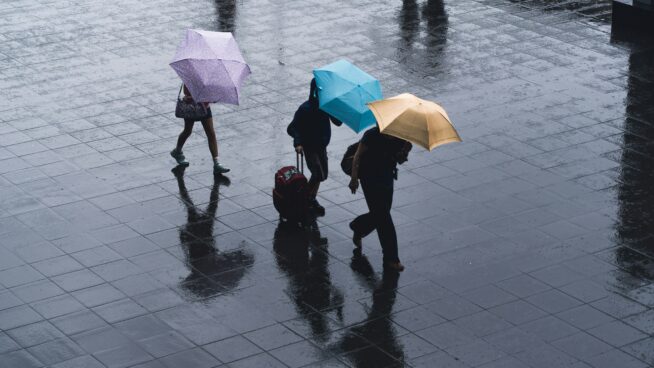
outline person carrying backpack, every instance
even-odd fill
[[[320,111],[319,105],[316,81],[312,78],[309,99],[299,106],[292,121],[287,128],[287,132],[293,139],[293,145],[297,153],[303,153],[306,161],[307,166],[311,174],[308,184],[309,205],[318,215],[324,215],[325,211],[324,207],[320,205],[316,198],[321,182],[326,180],[328,175],[328,160],[326,148],[330,141],[331,137],[331,126],[330,122],[339,127],[343,123],[338,120],[321,110]]]
[[[405,140],[381,133],[378,126],[367,131],[363,136],[354,155],[349,186],[353,194],[358,190],[360,180],[369,212],[354,219],[349,225],[353,232],[353,242],[357,248],[362,248],[362,238],[370,234],[373,230],[377,231],[383,254],[383,263],[385,268],[397,271],[403,271],[404,267],[400,261],[398,251],[397,235],[391,215],[391,211],[394,187],[394,181],[397,177],[397,163],[401,164],[407,161],[412,144]]]

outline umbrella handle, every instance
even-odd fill
[[[301,170],[300,171],[303,175],[304,171],[304,157],[303,153],[296,152],[296,167]]]

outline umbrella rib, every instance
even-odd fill
[[[213,49],[205,37],[200,34],[200,37],[202,41],[209,50],[213,55],[215,59],[220,59],[219,57]],[[198,60],[208,60],[206,59],[199,59],[198,57]],[[211,60],[210,58],[209,60]]]
[[[232,58],[227,58],[219,56],[214,50],[209,43],[206,37],[202,36],[201,38],[204,43],[214,56],[214,58],[190,58],[188,59],[205,60],[211,60],[215,59],[222,60],[232,61],[240,63],[244,63],[240,60],[235,60]]]
[[[426,126],[427,134],[427,142],[428,150],[431,151],[431,144],[430,140],[431,136],[430,127],[430,116],[431,115],[427,114],[427,110],[423,103],[421,105],[423,110],[423,114],[425,115]]]
[[[358,86],[357,85],[357,84],[350,80],[346,78],[339,74],[332,71],[329,71],[329,73],[335,78],[333,79],[338,79],[342,82],[344,82],[354,87]]]
[[[220,64],[224,70],[227,76],[232,83],[232,87],[234,90],[234,92],[238,100],[238,90],[236,87],[236,83],[233,79],[229,72],[224,63],[221,62]]]
[[[203,58],[193,57],[179,60],[179,61],[184,60],[215,60],[230,61],[242,64],[247,64],[240,60],[233,60],[235,59],[220,57],[216,56],[212,58]]]
[[[372,105],[367,105],[373,114],[373,115],[377,121],[377,124],[380,129],[380,131],[383,131],[386,127],[382,128],[383,122],[384,120],[380,112],[380,111],[377,110],[376,106]]]
[[[221,62],[220,64],[223,68],[228,77],[234,86],[236,85],[236,83],[229,72],[230,71],[226,68],[225,63]]]

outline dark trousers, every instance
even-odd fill
[[[397,237],[395,227],[390,213],[392,204],[393,194],[393,179],[378,180],[366,179],[361,178],[361,185],[369,211],[368,213],[361,215],[354,219],[350,225],[353,231],[364,237],[376,229],[383,252],[383,256],[384,262],[399,262]]]

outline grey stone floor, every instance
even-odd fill
[[[654,42],[633,35],[611,34],[609,1],[403,0],[312,1],[308,0],[150,0],[2,0],[0,10],[0,368],[171,367],[525,367],[654,367]],[[346,128],[335,129],[329,150],[333,169],[320,195],[328,211],[310,232],[292,231],[280,225],[270,197],[275,169],[295,161],[285,128],[297,106],[306,98],[312,68],[345,57],[381,80],[386,97],[406,91],[439,102],[447,109],[465,142],[441,147],[430,153],[415,148],[397,181],[393,213],[400,239],[400,255],[408,270],[400,275],[383,274],[377,238],[365,238],[363,255],[353,254],[347,222],[366,210],[362,195],[351,196],[337,164],[345,147],[359,137]],[[213,105],[222,160],[233,169],[228,180],[213,180],[208,150],[199,126],[185,150],[192,166],[176,178],[169,152],[182,125],[172,114],[179,81],[167,65],[186,27],[234,32],[252,69],[241,106]]]

